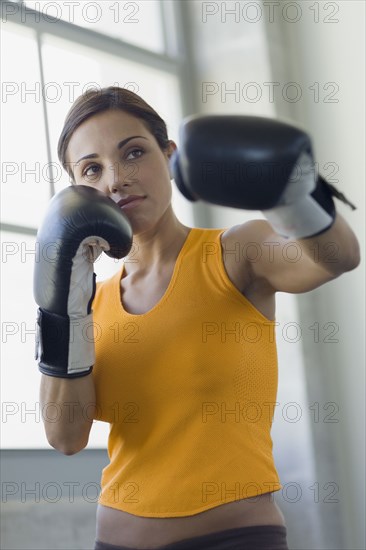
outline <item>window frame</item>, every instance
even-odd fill
[[[94,30],[82,27],[61,19],[53,22],[47,21],[41,17],[37,22],[37,16],[39,12],[23,5],[13,13],[7,13],[6,6],[18,6],[23,3],[19,1],[2,0],[2,14],[6,13],[6,20],[1,21],[4,29],[7,22],[32,29],[36,36],[36,42],[41,79],[41,87],[44,88],[44,65],[42,53],[43,35],[50,35],[72,42],[76,45],[86,46],[107,54],[118,57],[165,72],[177,78],[181,92],[181,110],[183,117],[197,111],[195,99],[192,92],[192,88],[189,84],[193,79],[192,60],[188,46],[187,34],[188,28],[187,12],[183,2],[172,0],[159,1],[161,16],[164,50],[161,54]],[[47,161],[52,169],[52,159],[46,99],[42,96],[42,106],[44,117],[44,128],[47,150]],[[35,236],[38,228],[7,223],[0,223],[0,230]],[[51,199],[55,193],[55,182],[51,171],[49,186],[49,195]],[[176,34],[172,39],[172,32]]]
[[[164,0],[160,2],[164,50],[161,54],[93,30],[91,30],[63,20],[48,22],[41,17],[37,22],[37,11],[23,6],[19,9],[20,2],[7,0],[0,0],[2,9],[2,28],[6,30],[6,22],[16,26],[21,33],[23,28],[34,31],[40,74],[40,84],[43,90],[45,84],[44,69],[44,58],[42,52],[45,35],[70,41],[75,47],[84,46],[99,50],[99,52],[165,72],[169,76],[174,76],[177,80],[180,92],[178,100],[182,117],[199,112],[199,98],[195,96],[192,84],[195,80],[189,38],[189,19],[186,5],[179,0]],[[12,233],[18,235],[20,239],[24,236],[36,238],[38,228],[29,224],[5,223],[1,221],[0,226],[1,243],[6,233]],[[52,167],[52,153],[47,99],[41,94],[43,116],[42,129],[46,143],[46,158],[49,166]],[[56,191],[55,179],[50,171],[48,184],[49,200],[53,197]],[[194,204],[190,204],[193,223],[197,223],[201,208]],[[45,447],[37,445],[32,451],[50,451]],[[14,13],[7,13],[6,5],[13,6]],[[93,447],[92,451],[101,451],[103,447]],[[11,56],[11,52],[3,51],[3,55]],[[21,450],[26,450],[30,447],[24,446]],[[26,10],[26,18],[22,10]],[[14,11],[15,5],[18,9]],[[9,446],[8,451],[13,448]]]

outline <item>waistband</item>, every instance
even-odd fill
[[[191,538],[164,545],[154,549],[150,548],[144,550],[254,550],[288,550],[287,541],[287,530],[285,526],[279,525],[258,525],[231,529]],[[111,545],[97,540],[95,544],[94,550],[140,550],[131,547]]]

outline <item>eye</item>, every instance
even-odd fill
[[[95,169],[99,171],[100,167],[96,164],[93,164],[86,167],[82,174],[84,178],[85,177],[86,177],[90,179],[96,176],[98,172],[93,170]],[[92,170],[92,172],[89,171]]]
[[[127,156],[127,160],[129,160],[130,155],[134,155],[132,158],[135,159],[135,158],[139,158],[144,152],[144,150],[140,148],[135,148],[129,152]],[[137,153],[141,153],[136,156],[135,155]]]

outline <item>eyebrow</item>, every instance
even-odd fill
[[[131,140],[135,138],[140,138],[148,140],[147,139],[147,138],[143,136],[132,136],[123,140],[118,143],[117,148],[120,149],[127,143]],[[98,158],[99,155],[95,153],[94,153],[83,156],[79,159],[76,164],[80,163],[81,161],[85,159]]]

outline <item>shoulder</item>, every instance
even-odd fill
[[[253,264],[259,261],[263,255],[264,244],[268,242],[269,246],[272,232],[269,224],[264,220],[253,220],[234,226],[224,231],[221,236],[221,241],[223,261],[227,272],[230,278],[239,289],[240,291],[244,292],[246,288],[254,283],[256,275],[253,269]]]
[[[222,242],[227,244],[235,242],[240,243],[242,247],[249,243],[260,246],[264,239],[273,235],[273,231],[267,220],[251,220],[242,224],[237,225],[227,229],[222,235]]]

